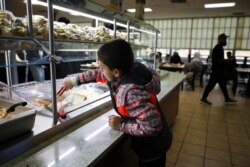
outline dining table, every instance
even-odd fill
[[[178,64],[180,63],[176,64],[167,62],[162,62],[160,66],[159,65],[159,69],[164,70],[178,72],[183,72],[184,68],[185,68],[185,64]]]

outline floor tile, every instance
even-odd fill
[[[244,167],[249,167],[250,165],[250,157],[241,155],[239,154],[232,153],[232,161],[233,165],[238,165]]]
[[[186,167],[203,167],[203,158],[198,156],[194,156],[182,153],[181,152],[179,156],[176,164],[179,165],[184,165]]]
[[[200,98],[202,95],[204,88],[197,87],[194,91],[186,89],[180,92],[179,112],[175,123],[172,129],[174,136],[174,140],[172,146],[167,154],[167,165],[171,167],[173,166],[178,167],[188,166],[193,167],[235,167],[250,166],[250,109],[249,111],[250,98],[245,98],[238,95],[234,97],[239,101],[233,105],[229,105],[224,102],[223,94],[217,85],[210,93],[208,99],[214,104],[211,106],[205,105],[199,102]]]
[[[218,161],[209,159],[205,159],[204,167],[231,167],[232,166],[231,163],[225,163]]]
[[[225,151],[229,151],[230,149],[229,150],[229,145],[228,141],[221,141],[214,139],[210,139],[206,141],[206,147],[212,148]]]
[[[224,151],[212,148],[208,148],[207,146],[205,153],[205,157],[208,159],[216,160],[222,162],[227,163],[231,163],[230,153],[228,151]]]
[[[205,151],[205,146],[195,145],[196,144],[183,143],[181,150],[181,153],[192,155],[197,156],[204,157]]]

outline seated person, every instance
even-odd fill
[[[225,74],[227,78],[227,82],[228,81],[232,80],[233,82],[232,91],[235,96],[236,93],[238,78],[238,74],[236,68],[237,66],[235,56],[234,57],[230,51],[228,51],[227,54],[227,60],[225,62]]]
[[[202,64],[201,60],[200,56],[201,57],[199,52],[196,52],[194,55],[194,56],[189,64],[185,65],[184,73],[186,74],[186,78],[189,84],[190,82],[190,81],[194,80],[193,79],[194,74],[199,75],[201,74],[202,70]]]
[[[172,57],[171,55],[170,62],[171,63],[178,64],[182,64],[181,58],[178,53],[179,52],[174,52]]]

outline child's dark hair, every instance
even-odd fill
[[[104,44],[98,51],[98,59],[101,61],[111,69],[111,70],[116,69],[121,70],[122,73],[125,74],[129,72],[132,68],[134,60],[134,57],[132,49],[129,43],[124,40],[120,39],[117,39]]]

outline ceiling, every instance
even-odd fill
[[[250,16],[250,0],[234,0],[236,3],[235,7],[228,8],[206,9],[204,7],[204,3],[227,2],[232,2],[233,0],[188,0],[184,3],[172,3],[171,0],[146,0],[145,7],[149,7],[154,11],[149,13],[145,13],[144,18],[145,20],[154,19],[178,18],[203,17],[238,16]],[[26,14],[25,6],[22,0],[6,0],[7,9],[11,10],[14,14],[16,16],[24,17]],[[127,12],[126,13],[126,9],[131,8],[135,8],[135,0],[123,0],[122,7],[122,11],[133,17],[135,15]],[[80,22],[84,19],[81,17],[79,17],[68,15],[62,12],[57,12],[56,18],[62,17],[67,17],[73,22]],[[47,16],[46,8],[39,6],[33,6],[33,13]],[[111,0],[92,0],[104,6],[108,6]],[[78,0],[73,0],[76,1]]]
[[[243,13],[246,15],[250,15],[250,0],[188,0],[184,3],[172,3],[171,0],[146,0],[146,2],[145,7],[149,7],[154,11],[149,13],[145,13],[144,18],[145,19],[154,19],[175,18],[196,17],[206,17],[223,16],[235,16],[235,14],[239,13]],[[234,1],[236,2],[236,6],[231,8],[209,9],[205,9],[204,6],[205,3],[231,2],[232,2]],[[122,3],[122,10],[126,12],[126,9],[131,8],[135,8],[135,0],[123,0]],[[101,4],[106,6],[109,4],[111,0],[92,0],[94,1]]]

